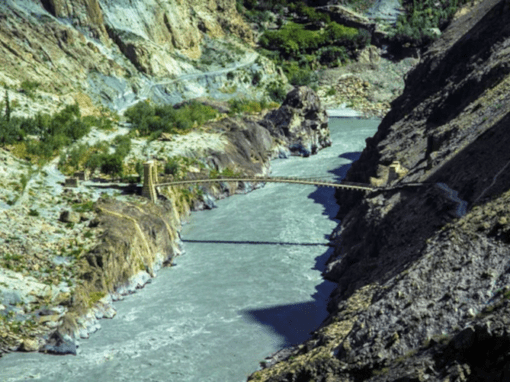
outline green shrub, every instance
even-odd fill
[[[9,96],[7,89],[5,89],[5,113],[4,118],[7,122],[10,121],[11,110],[11,106]]]
[[[94,206],[94,202],[92,201],[88,201],[86,202],[73,204],[72,207],[74,211],[82,213],[86,212],[90,212],[92,211]]]
[[[98,117],[94,116],[85,116],[87,117],[83,117],[83,121],[87,127],[95,127],[102,130],[112,130],[113,128],[113,121],[105,116]]]
[[[143,178],[144,171],[144,167],[142,161],[137,161],[135,165],[135,169],[136,173],[141,177],[139,178]]]
[[[299,2],[296,7],[295,10],[298,15],[307,19],[307,20],[315,25],[320,25],[320,23],[330,23],[330,17],[328,14],[316,11],[316,9],[312,7],[306,6],[303,2]]]
[[[258,113],[265,109],[269,108],[270,104],[264,99],[257,100],[249,99],[237,98],[229,100],[229,104],[230,108],[229,114],[233,115],[245,113]]]
[[[40,83],[36,81],[32,81],[26,80],[21,83],[21,87],[22,89],[29,98],[33,99],[35,90],[40,86]]]
[[[320,49],[317,53],[319,58],[319,62],[323,65],[330,67],[335,67],[347,62],[349,58],[346,48],[343,46],[329,46]]]
[[[316,73],[305,66],[301,66],[296,62],[295,61],[284,64],[283,68],[287,76],[290,83],[295,86],[308,86],[317,81],[318,77]]]
[[[276,31],[267,31],[259,38],[259,44],[266,49],[275,50],[279,51],[287,56],[294,56],[317,48],[326,43],[326,35],[325,35],[319,31],[305,29],[305,25],[289,22],[280,29]]]
[[[102,163],[104,154],[97,153],[93,153],[86,161],[85,164],[85,168],[89,170],[92,174],[93,173],[97,170],[95,169],[101,168]]]
[[[178,171],[180,166],[179,167],[179,162],[177,159],[173,158],[171,159],[169,159],[165,164],[164,169],[164,173],[168,175],[173,175],[177,174]]]
[[[64,109],[52,116],[45,114],[39,114],[32,118],[10,118],[8,121],[6,117],[0,118],[0,145],[12,144],[16,142],[26,141],[26,149],[28,154],[45,158],[50,158],[57,151],[63,147],[68,145],[89,133],[91,127],[86,125],[81,118],[79,107],[76,103],[75,105],[67,105]],[[32,138],[28,139],[28,135],[36,135],[36,139]]]
[[[287,93],[284,86],[280,83],[273,82],[273,83],[268,86],[267,89],[267,93],[268,95],[274,102],[281,103],[285,100]]]
[[[36,217],[40,216],[40,214],[38,210],[34,209],[30,209],[28,215],[31,216]]]
[[[326,93],[326,96],[333,96],[337,93],[335,88],[333,86],[331,87],[330,87]]]
[[[126,135],[119,135],[115,137],[113,141],[116,146],[116,149],[115,154],[119,156],[123,159],[128,155],[131,149],[131,138]]]
[[[400,15],[397,20],[396,27],[392,33],[391,37],[401,44],[409,44],[416,47],[424,46],[432,41],[436,36],[432,30],[432,28],[444,29],[449,23],[459,7],[469,2],[471,0],[428,0],[418,1],[404,0],[403,3],[406,12]]]
[[[61,161],[58,163],[64,165],[64,163],[74,168],[78,168],[80,164],[80,163],[86,155],[88,150],[89,150],[89,146],[86,144],[82,144],[77,147],[71,149],[67,152],[67,156],[64,156],[65,160],[66,161]]]
[[[117,176],[122,176],[123,172],[123,160],[119,155],[115,154],[104,154],[101,158],[101,163],[100,168],[102,173],[112,176],[112,177]]]
[[[21,124],[22,121],[18,118],[14,117],[10,117],[8,121],[6,118],[0,118],[0,146],[2,146],[24,140],[26,134],[24,130],[22,129]]]

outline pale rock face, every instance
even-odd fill
[[[39,82],[38,94],[47,93],[36,99],[36,104],[44,104],[47,112],[53,112],[59,105],[77,101],[73,95],[90,96],[96,104],[99,99],[115,97],[137,98],[137,94],[146,88],[151,91],[149,82],[167,81],[186,74],[212,70],[199,66],[205,44],[212,40],[225,41],[238,38],[248,44],[242,49],[247,50],[253,39],[252,31],[237,12],[234,0],[14,0],[0,2],[0,85],[6,85],[13,89],[18,89],[24,80]],[[33,99],[20,100],[16,113],[24,115],[35,114]],[[215,61],[231,63],[239,60],[242,54],[238,54],[232,61],[225,61],[226,57],[216,53]],[[227,57],[232,49],[222,48]],[[138,99],[147,98],[144,92]],[[207,52],[206,61],[211,61]],[[61,98],[49,99],[56,95]],[[90,114],[98,113],[91,109]]]
[[[75,24],[88,29],[93,37],[107,44],[113,40],[136,67],[150,75],[161,76],[170,74],[175,70],[175,65],[164,65],[165,61],[176,61],[172,54],[175,50],[195,60],[201,56],[200,42],[202,42],[204,33],[213,38],[223,37],[227,31],[246,40],[252,40],[252,32],[236,11],[235,0],[168,0],[164,1],[150,0],[137,0],[133,1],[123,0],[48,0],[41,2],[48,11],[57,17],[69,19]]]

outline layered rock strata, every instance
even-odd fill
[[[91,108],[88,114],[99,114],[101,105],[120,111],[137,101],[149,98],[161,102],[172,103],[203,95],[226,98],[236,96],[236,90],[259,97],[267,84],[284,79],[269,60],[259,56],[252,48],[253,41],[251,29],[237,12],[235,0],[194,1],[114,1],[92,0],[69,1],[65,0],[30,0],[22,2],[10,1],[0,3],[0,84],[13,89],[25,89],[24,84],[34,87],[25,95],[22,91],[16,99],[18,106],[14,113],[34,114],[33,99],[37,94],[39,104],[44,105],[44,112],[52,111],[61,104],[78,102],[83,109]],[[257,86],[251,85],[254,77]]]

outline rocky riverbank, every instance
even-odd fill
[[[181,253],[178,234],[181,222],[192,209],[213,208],[215,199],[252,190],[254,185],[241,183],[231,184],[221,182],[205,187],[189,189],[165,187],[156,204],[136,195],[138,187],[85,182],[77,188],[63,188],[64,176],[56,170],[56,160],[40,169],[16,158],[7,151],[1,150],[2,160],[8,170],[0,174],[7,185],[0,196],[4,201],[0,217],[0,239],[4,252],[1,258],[0,279],[2,287],[0,295],[0,353],[17,350],[30,351],[38,350],[61,354],[76,353],[77,340],[85,338],[100,328],[99,319],[113,317],[115,313],[112,302],[143,287],[163,265],[169,264]],[[241,117],[223,117],[190,134],[193,142],[177,144],[160,141],[157,146],[159,155],[185,155],[189,163],[179,169],[189,178],[208,176],[213,170],[220,174],[226,169],[249,175],[264,175],[270,171],[269,159],[291,155],[310,155],[330,144],[327,116],[315,92],[303,86],[290,92],[280,108],[270,113]],[[211,136],[220,137],[216,145],[212,145]],[[8,182],[15,177],[19,182]]]
[[[401,95],[404,90],[404,77],[418,62],[417,58],[410,57],[394,62],[385,57],[381,49],[374,46],[369,46],[360,53],[356,62],[340,67],[321,71],[319,80],[320,88],[318,92],[327,110],[333,110],[352,109],[357,111],[360,116],[366,118],[382,118],[389,112],[391,102]]]
[[[329,304],[330,316],[308,341],[284,355],[284,360],[250,376],[253,381],[501,381],[508,380],[510,337],[507,326],[509,288],[508,263],[508,191],[510,187],[508,143],[510,71],[508,67],[510,32],[507,21],[510,9],[506,1],[486,0],[460,13],[456,20],[424,54],[420,62],[407,76],[404,93],[392,103],[391,110],[383,120],[376,135],[367,141],[367,147],[349,171],[346,180],[382,186],[400,186],[394,189],[375,191],[364,198],[351,192],[339,192],[342,222],[332,235],[335,251],[329,263],[325,277],[339,284]],[[406,183],[422,183],[422,186],[405,186]]]

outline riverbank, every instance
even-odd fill
[[[322,279],[321,274],[330,251],[326,236],[337,223],[334,217],[338,210],[332,189],[293,185],[267,184],[264,189],[242,196],[233,196],[217,202],[218,208],[192,214],[181,232],[185,254],[174,259],[174,267],[163,268],[142,291],[114,304],[117,312],[115,319],[100,321],[101,331],[81,341],[77,357],[50,357],[37,353],[22,353],[6,355],[2,360],[1,377],[14,381],[33,376],[45,381],[72,380],[94,381],[99,376],[113,380],[153,378],[164,379],[171,375],[173,381],[220,381],[239,382],[256,369],[267,355],[281,348],[305,340],[311,330],[321,323],[326,313],[325,309],[332,285]],[[350,154],[361,151],[366,137],[373,134],[377,122],[358,119],[348,121],[339,119],[331,122],[337,134],[332,136],[334,146],[309,157],[276,160],[272,165],[274,176],[290,175],[302,177],[319,176],[338,178],[344,175],[353,158]],[[20,373],[19,363],[25,366]],[[339,159],[341,152],[348,154]]]
[[[14,205],[6,204],[1,216],[5,221],[0,238],[6,250],[1,270],[3,286],[0,303],[2,308],[0,328],[2,334],[1,353],[16,350],[64,353],[75,352],[74,339],[85,338],[100,328],[97,319],[114,316],[111,302],[144,286],[163,264],[170,264],[180,252],[178,233],[182,218],[188,216],[191,209],[212,208],[216,199],[253,189],[253,185],[219,183],[199,188],[162,188],[159,202],[155,205],[135,195],[136,185],[127,188],[89,183],[89,187],[63,188],[64,176],[55,169],[56,161],[43,170],[25,175],[24,187],[5,188],[2,197],[9,201],[16,197]],[[314,92],[306,88],[298,88],[289,94],[280,109],[264,115],[218,119],[192,134],[193,144],[187,146],[171,144],[158,150],[157,163],[175,147],[178,154],[186,154],[174,176],[207,176],[212,172],[236,171],[250,175],[265,175],[269,170],[269,159],[293,154],[310,155],[330,144],[327,116]],[[25,161],[16,160],[7,152],[3,152],[12,169],[4,174],[6,178],[23,169],[34,171]],[[217,146],[199,144],[211,136],[219,136]]]

